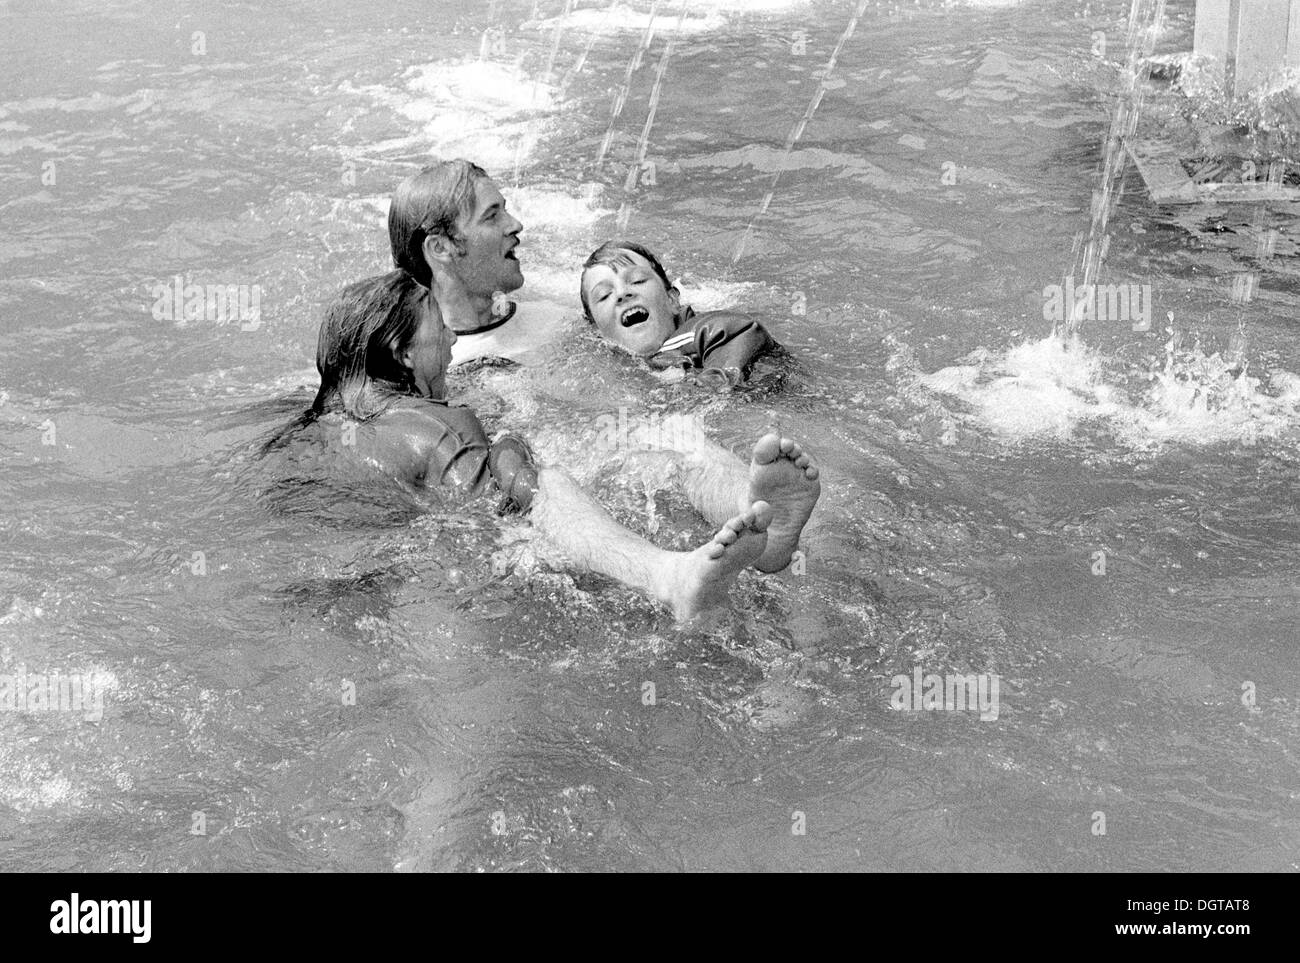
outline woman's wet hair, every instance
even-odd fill
[[[406,271],[398,270],[350,284],[330,303],[319,331],[316,364],[322,381],[310,412],[315,416],[336,410],[362,421],[386,410],[398,397],[417,394],[411,370],[396,360],[415,337],[427,307],[428,292]]]
[[[460,250],[464,241],[456,227],[458,219],[472,216],[477,182],[488,178],[487,171],[468,160],[458,159],[432,165],[401,182],[392,196],[388,220],[391,249],[395,265],[425,287],[431,286],[431,271],[423,255],[422,246],[426,237],[444,235]]]
[[[628,252],[635,253],[647,261],[663,284],[666,291],[671,291],[673,287],[659,259],[648,249],[636,242],[620,240],[606,242],[595,250],[583,264],[582,272],[584,276],[587,270],[598,265],[604,265],[615,269],[632,266],[634,262],[628,256]],[[580,280],[580,296],[587,321],[594,321],[589,305],[585,289]]]

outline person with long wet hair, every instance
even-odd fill
[[[427,293],[406,271],[398,270],[348,285],[328,307],[318,335],[317,367],[321,382],[309,413],[317,418],[335,415],[347,429],[347,441],[364,460],[408,484],[450,488],[474,495],[490,481],[490,447],[479,421],[469,409],[446,404],[445,371],[456,335],[443,325]],[[520,478],[523,508],[531,498],[525,478]]]

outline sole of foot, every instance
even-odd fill
[[[755,563],[755,567],[766,573],[780,572],[789,565],[803,530],[820,495],[819,469],[814,465],[810,456],[793,440],[770,433],[757,440],[753,450],[750,471],[749,499],[767,501],[773,510],[765,551]]]

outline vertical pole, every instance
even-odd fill
[[[1300,67],[1300,0],[1291,0],[1289,7],[1287,38],[1286,67],[1291,68]]]
[[[1225,65],[1225,97],[1230,100],[1235,96],[1237,85],[1237,56],[1240,40],[1240,0],[1230,0],[1228,19],[1227,48],[1224,55]]]

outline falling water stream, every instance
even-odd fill
[[[1071,306],[1063,334],[1068,340],[1078,336],[1087,298],[1095,295],[1110,244],[1110,223],[1118,201],[1128,164],[1128,141],[1138,129],[1146,90],[1145,67],[1162,30],[1166,0],[1131,0],[1126,36],[1127,57],[1120,71],[1119,88],[1103,150],[1099,188],[1093,194],[1090,210],[1091,218],[1087,234],[1076,247],[1068,278],[1081,277],[1081,286],[1077,288],[1084,295]]]

